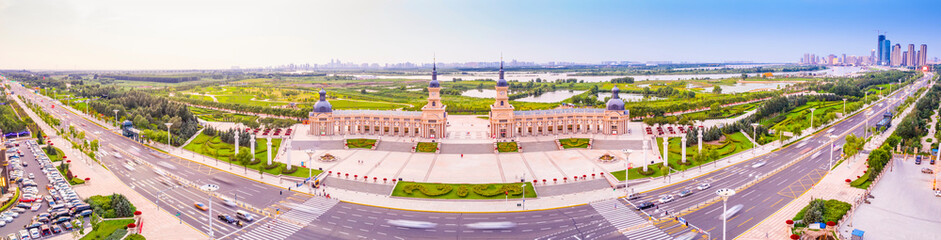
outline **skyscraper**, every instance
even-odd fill
[[[878,35],[878,42],[877,46],[878,52],[878,57],[875,62],[878,65],[885,65],[884,61],[885,57],[887,54],[885,44],[886,46],[886,40],[885,35]]]
[[[890,57],[893,53],[892,48],[891,41],[887,39],[882,43],[884,43],[883,50],[884,55],[882,61],[883,61],[883,65],[890,65]]]
[[[901,66],[909,66],[912,64],[908,61],[910,60],[910,55],[909,51],[903,51],[901,55],[900,67]]]
[[[908,47],[906,62],[907,65],[905,66],[916,66],[916,62],[915,61],[916,57],[915,46],[914,44],[909,44]]]
[[[901,46],[900,44],[896,44],[888,51],[886,51],[890,53],[890,58],[887,65],[892,66],[900,66],[902,65],[902,61],[903,59],[901,53]]]
[[[921,44],[920,47],[920,49],[918,57],[918,66],[927,65],[927,45],[925,44]]]
[[[876,63],[876,49],[872,49],[871,51],[871,55],[869,59],[870,64],[872,64]]]

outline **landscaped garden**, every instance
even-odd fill
[[[63,160],[63,156],[65,156],[62,150],[53,146],[42,147],[51,162],[56,162],[61,161]],[[50,150],[51,147],[51,152]]]
[[[588,148],[589,146],[590,140],[587,138],[567,138],[563,139],[558,139],[558,140],[560,144],[564,149],[577,148]]]
[[[82,179],[74,176],[70,170],[69,168],[70,164],[68,163],[63,163],[58,166],[56,166],[57,170],[69,181],[70,185],[76,185],[83,184],[85,181]]]
[[[346,144],[348,148],[359,148],[370,149],[375,146],[377,140],[373,139],[346,139]]]
[[[393,191],[391,196],[398,197],[423,198],[446,199],[500,199],[509,198],[521,198],[524,193],[524,183],[512,183],[502,184],[498,183],[492,184],[456,184],[434,183],[404,182],[399,182]],[[525,198],[536,198],[536,193],[531,183],[525,183]]]
[[[229,143],[223,142],[219,136],[209,136],[204,131],[183,148],[218,160],[230,162],[257,171],[262,171],[269,174],[276,175],[282,175],[307,178],[309,173],[305,168],[302,172],[298,166],[300,161],[296,161],[291,170],[286,169],[286,164],[277,162],[267,165],[267,138],[256,138],[255,154],[246,154],[245,158],[239,159],[234,152],[234,145]],[[272,159],[276,158],[282,139],[275,138],[270,140],[272,141]],[[244,152],[247,153],[251,151],[250,146],[240,145],[240,153]],[[313,176],[318,174],[322,171],[314,169]]]
[[[661,164],[648,165],[648,171],[644,172],[642,166],[638,167],[632,167],[629,172],[630,179],[637,179],[659,177],[664,175],[668,172],[666,168]],[[618,171],[610,172],[610,174],[620,181],[625,181],[625,171],[623,170]]]
[[[418,152],[433,153],[437,151],[438,149],[438,143],[436,142],[421,142],[417,143],[415,151]]]
[[[127,224],[134,223],[134,219],[118,219],[116,220],[105,220],[98,223],[94,228],[94,229],[80,239],[83,240],[91,240],[106,239],[117,231],[124,231],[123,233],[119,232],[120,233],[117,239],[121,239],[119,238],[126,234]]]
[[[517,152],[519,151],[519,147],[517,143],[518,142],[512,141],[510,142],[498,142],[497,144],[497,148],[498,152]]]
[[[815,223],[825,223],[829,221],[838,222],[849,210],[852,206],[851,204],[837,200],[832,200],[814,199],[806,206],[794,216],[795,226],[798,227],[805,227],[810,224]]]
[[[89,197],[85,200],[93,210],[95,213],[104,218],[122,218],[133,217],[134,212],[137,210],[135,206],[127,200],[127,198],[120,194],[114,194],[107,196],[97,195]]]

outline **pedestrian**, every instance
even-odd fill
[[[279,195],[283,195],[283,190],[279,190]]]

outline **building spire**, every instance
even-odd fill
[[[436,57],[433,57],[433,64],[432,81],[437,80],[436,63]]]
[[[499,79],[504,79],[504,75],[503,62],[503,57],[501,52],[500,64],[499,75]]]

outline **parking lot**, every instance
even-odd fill
[[[72,216],[89,216],[92,211],[74,191],[66,180],[58,171],[40,147],[36,145],[35,141],[7,142],[13,145],[7,152],[10,162],[9,168],[11,180],[15,181],[20,188],[21,193],[17,203],[0,215],[4,226],[0,228],[0,236],[8,238],[13,237],[20,239],[34,239],[67,233],[73,226]],[[24,233],[31,236],[23,238]]]

